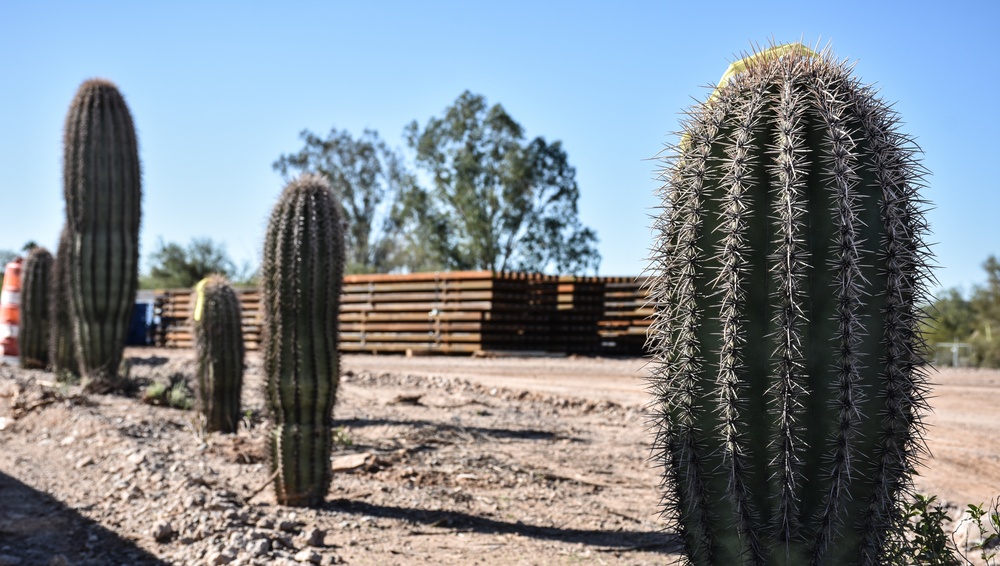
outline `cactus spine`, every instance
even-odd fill
[[[331,481],[330,457],[332,449],[331,418],[339,381],[338,332],[338,315],[344,263],[344,240],[340,209],[326,180],[320,176],[305,175],[288,184],[272,212],[266,234],[261,272],[264,313],[263,354],[269,404],[274,420],[271,436],[272,471],[276,473],[275,486],[277,500],[280,504],[296,506],[316,506],[324,500]]]
[[[655,224],[650,290],[656,313],[649,335],[657,433],[653,455],[664,468],[664,511],[683,537],[691,564],[878,564],[901,521],[898,502],[910,485],[910,473],[923,452],[921,415],[925,405],[924,347],[917,330],[928,272],[921,199],[922,171],[913,142],[897,130],[898,118],[870,87],[859,84],[845,64],[797,45],[776,47],[735,63],[708,101],[690,111],[681,143],[664,167],[663,210]]]
[[[119,387],[118,370],[137,290],[141,186],[137,141],[131,115],[118,89],[108,81],[97,79],[82,83],[67,114],[64,139],[64,193],[69,234],[68,263],[70,309],[76,352],[81,372],[90,391],[103,392]]]
[[[50,328],[49,295],[53,258],[50,252],[44,248],[38,247],[32,249],[22,269],[22,295],[19,344],[21,367],[41,369],[48,365],[48,336]]]
[[[197,363],[197,380],[199,409],[206,418],[206,430],[228,433],[235,433],[241,417],[241,398],[244,364],[244,346],[241,322],[241,307],[237,294],[222,275],[212,275],[199,282],[195,289],[195,306],[193,310],[191,323],[193,328]]]

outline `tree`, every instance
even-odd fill
[[[406,196],[407,213],[411,221],[410,242],[423,246],[428,256],[427,261],[448,269],[518,270],[539,272],[580,273],[598,269],[600,256],[596,249],[597,233],[579,223],[577,205],[579,194],[575,174],[559,141],[549,143],[540,136],[526,144],[522,127],[498,104],[489,107],[484,97],[466,91],[446,110],[443,117],[430,119],[422,130],[415,121],[406,128],[408,143],[416,153],[417,164],[428,173],[433,185],[429,191],[416,186]]]
[[[182,288],[191,287],[209,274],[219,273],[224,275],[236,283],[251,277],[251,270],[247,264],[238,269],[229,257],[223,244],[217,244],[209,238],[193,238],[186,248],[176,243],[164,243],[162,239],[158,242],[157,247],[150,255],[150,266],[149,275],[142,277],[140,286],[144,288]]]
[[[985,286],[976,286],[969,301],[971,309],[974,314],[972,332],[968,336],[967,341],[973,344],[977,365],[989,367],[1000,367],[1000,262],[991,254],[984,263],[983,267],[987,274],[987,282]]]
[[[962,293],[957,289],[946,290],[926,311],[925,326],[923,330],[924,337],[928,344],[933,346],[939,343],[954,342],[961,342],[965,340],[974,332],[976,323],[976,315],[971,302],[963,297]]]
[[[345,225],[346,273],[382,273],[412,267],[401,245],[402,226],[400,220],[401,196],[415,185],[414,177],[405,167],[401,158],[388,147],[375,131],[366,129],[358,139],[353,138],[350,133],[332,128],[325,140],[306,129],[299,134],[306,145],[298,153],[281,156],[272,166],[288,181],[293,176],[308,172],[326,176],[343,207]]]

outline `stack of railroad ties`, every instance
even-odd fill
[[[340,348],[342,352],[470,355],[509,352],[540,352],[591,355],[641,355],[651,312],[641,277],[583,277],[483,271],[430,273],[357,275],[345,276],[339,320]],[[156,291],[154,314],[156,320],[155,345],[166,347],[191,347],[192,339],[188,321],[191,305],[191,290]],[[257,289],[238,290],[242,306],[244,337],[249,350],[259,346],[262,313]]]

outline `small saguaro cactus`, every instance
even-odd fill
[[[40,369],[48,366],[48,338],[50,330],[49,298],[53,257],[46,248],[36,247],[31,250],[22,268],[22,286],[19,349],[20,360],[22,367]]]
[[[654,456],[664,469],[664,512],[685,542],[687,559],[694,564],[879,564],[901,529],[900,500],[910,486],[910,474],[923,452],[921,417],[925,406],[924,346],[918,330],[928,271],[920,189],[923,185],[916,145],[897,129],[898,117],[876,92],[852,76],[850,66],[800,45],[784,45],[756,53],[732,65],[709,100],[690,111],[680,143],[665,164],[662,212],[656,221],[649,285],[655,313],[649,336],[656,431]]]
[[[50,307],[49,360],[53,372],[60,376],[77,376],[79,373],[73,338],[73,329],[69,309],[69,253],[70,239],[68,228],[64,226],[60,236],[60,240],[53,265],[49,293]]]
[[[137,142],[132,118],[123,98],[113,83],[95,78],[84,82],[77,92],[67,115],[64,138],[64,193],[69,234],[68,258],[70,310],[78,362],[89,392],[105,392],[120,387],[118,372],[138,286],[139,233],[141,210],[141,184]]]
[[[223,275],[210,275],[196,285],[191,323],[193,328],[197,365],[197,393],[199,410],[205,416],[206,430],[227,433],[235,433],[241,417],[241,396],[243,379],[245,350],[242,331],[241,306],[236,293]]]
[[[344,238],[340,209],[327,181],[321,176],[304,175],[287,185],[272,212],[266,234],[261,271],[263,307],[263,359],[267,382],[267,395],[274,423],[270,436],[272,472],[276,474],[275,483],[276,499],[282,505],[315,506],[323,501],[330,487],[332,442],[331,419],[339,382],[338,317],[344,260]]]

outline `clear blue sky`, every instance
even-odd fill
[[[137,126],[144,177],[142,252],[144,260],[159,238],[184,243],[199,235],[223,242],[236,261],[257,260],[266,219],[283,182],[270,166],[278,156],[301,148],[298,132],[306,128],[325,134],[332,126],[359,134],[363,128],[375,128],[391,145],[404,150],[404,125],[438,115],[466,88],[500,104],[533,135],[562,141],[578,176],[581,220],[598,231],[605,275],[638,274],[646,265],[657,163],[650,160],[675,135],[681,110],[704,98],[734,57],[756,43],[797,41],[831,46],[839,57],[857,61],[856,72],[863,80],[879,84],[925,152],[924,163],[932,172],[925,195],[936,207],[930,214],[941,285],[967,288],[985,279],[980,265],[989,254],[1000,254],[1000,188],[996,173],[1000,159],[997,48],[1000,2],[985,1],[694,2],[478,1],[236,2],[188,1],[66,2],[2,0],[0,10],[0,249],[18,249],[29,239],[54,248],[62,222],[61,139],[65,112],[80,82],[96,75],[116,81],[128,101]]]

